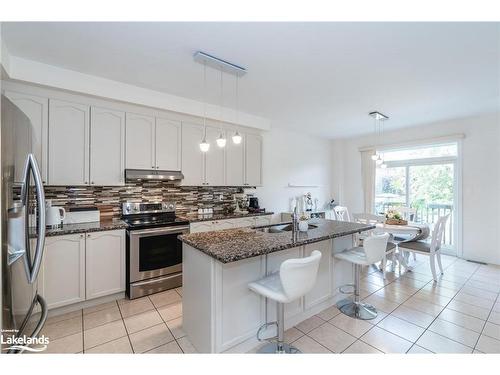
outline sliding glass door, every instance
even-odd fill
[[[432,229],[439,217],[450,214],[446,227],[444,237],[443,251],[450,254],[456,255],[457,238],[456,234],[457,190],[457,181],[456,168],[457,158],[455,145],[455,150],[447,148],[446,151],[451,154],[440,155],[438,150],[429,151],[430,147],[423,148],[420,154],[415,149],[391,151],[385,152],[386,168],[377,168],[376,175],[375,198],[375,211],[381,214],[386,212],[390,209],[396,209],[403,206],[413,208],[415,213],[410,220],[422,223],[428,223]]]

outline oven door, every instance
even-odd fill
[[[182,271],[182,242],[177,238],[181,234],[189,232],[189,226],[179,226],[175,227],[158,228],[142,230],[130,230],[129,235],[130,245],[129,249],[130,253],[129,269],[130,273],[130,282],[135,282]]]

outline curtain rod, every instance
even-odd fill
[[[458,134],[453,134],[445,136],[436,137],[430,138],[419,139],[394,143],[385,143],[377,146],[373,145],[369,146],[364,146],[357,148],[360,152],[377,149],[378,150],[388,149],[395,148],[399,148],[407,146],[418,145],[435,144],[443,142],[447,142],[460,140],[465,138],[465,134],[461,133],[456,133]]]

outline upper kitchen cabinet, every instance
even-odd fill
[[[240,144],[235,144],[232,140],[228,133],[226,136],[228,140],[226,144],[226,156],[225,160],[226,170],[226,185],[231,186],[243,186],[245,181],[245,175],[244,170],[245,166],[244,159],[244,139],[242,141]],[[244,138],[243,134],[240,133],[242,136]]]
[[[89,106],[72,102],[49,99],[49,126],[48,149],[48,183],[51,185],[81,185],[89,183]]]
[[[262,149],[263,141],[261,136],[256,134],[251,134],[247,133],[245,137],[245,178],[244,185],[254,186],[258,186],[262,185]]]
[[[31,123],[32,127],[15,127],[16,134],[14,138],[16,143],[15,149],[21,151],[15,155],[15,182],[21,182],[23,178],[23,173],[25,160],[25,151],[33,153],[38,161],[43,182],[46,183],[47,179],[47,165],[48,123],[48,98],[8,91],[4,95],[10,100],[27,116]],[[29,134],[18,134],[17,132],[23,132],[28,130]]]
[[[155,151],[156,169],[163,170],[174,170],[176,171],[181,170],[181,124],[179,121],[175,121],[162,118],[156,118],[155,141]]]
[[[124,185],[125,151],[125,113],[98,107],[91,107],[91,139],[90,146],[90,184],[95,185]]]
[[[206,129],[206,139],[211,145],[208,152],[204,153],[205,161],[205,176],[203,185],[220,186],[225,186],[225,171],[224,167],[225,161],[225,146],[223,149],[217,145],[216,140],[219,137],[221,130],[215,127],[207,126]]]
[[[142,115],[127,113],[126,118],[126,169],[156,169],[155,156],[155,121],[154,117]]]
[[[199,146],[204,134],[204,130],[203,126],[191,123],[183,122],[182,125],[182,140],[181,144],[182,156],[181,161],[182,169],[181,169],[184,176],[182,183],[184,185],[204,185],[204,156],[199,147]],[[212,143],[209,152],[213,149],[214,145]]]

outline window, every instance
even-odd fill
[[[403,148],[388,150],[380,150],[387,168],[377,168],[376,174],[375,199],[376,212],[381,214],[399,207],[407,207],[411,208],[409,220],[418,222],[427,223],[432,227],[439,217],[451,213],[444,235],[444,243],[449,249],[454,250],[456,241],[455,237],[456,187],[456,166],[458,150],[458,143],[427,145],[419,147]]]

